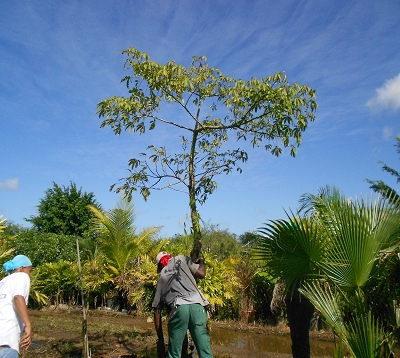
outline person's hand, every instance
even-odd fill
[[[157,340],[157,350],[158,358],[165,358],[166,356],[165,345],[163,340]]]
[[[203,263],[204,265],[205,261],[204,257],[202,253],[201,252],[197,260],[196,259],[196,263],[201,264]]]
[[[198,259],[201,255],[202,257],[202,245],[201,240],[196,240],[194,246],[192,250],[191,249],[190,258],[191,258],[193,262],[197,262]]]
[[[20,347],[26,349],[27,349],[30,347],[32,340],[32,327],[29,325],[25,325],[24,330],[21,341],[20,342]]]

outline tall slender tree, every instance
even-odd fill
[[[263,143],[266,150],[277,156],[281,154],[284,148],[290,148],[291,155],[296,155],[296,147],[301,144],[302,135],[309,123],[315,119],[314,112],[317,107],[314,90],[305,85],[289,84],[285,74],[280,73],[260,79],[254,78],[247,81],[226,76],[217,68],[208,67],[206,56],[195,57],[188,68],[171,61],[164,65],[151,61],[148,55],[132,47],[122,52],[127,58],[124,68],[133,72],[122,79],[128,90],[128,97],[112,96],[99,103],[97,113],[104,118],[101,127],[110,126],[117,136],[124,130],[142,135],[149,130],[161,129],[164,133],[168,131],[177,138],[172,144],[172,150],[160,142],[149,145],[146,150],[137,157],[129,160],[129,176],[122,179],[122,185],[116,187],[116,193],[121,191],[130,199],[133,191],[139,190],[146,201],[152,190],[167,188],[188,193],[190,212],[191,226],[194,242],[193,259],[201,248],[201,232],[198,205],[204,203],[217,186],[215,177],[220,174],[228,174],[233,170],[242,171],[240,164],[248,160],[247,150],[235,148],[234,141],[249,141],[255,148]],[[172,103],[178,111],[169,116],[170,111],[162,111]],[[174,153],[174,144],[181,143],[181,150]],[[111,186],[112,191],[116,184]]]

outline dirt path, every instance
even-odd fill
[[[89,311],[87,317],[87,328],[92,358],[116,358],[123,357],[146,358],[157,358],[156,349],[156,338],[152,320],[114,312],[98,311]],[[215,358],[284,358],[291,357],[290,350],[290,341],[287,328],[283,328],[280,332],[275,328],[271,327],[248,325],[242,325],[237,322],[211,323],[211,334],[212,348]],[[73,357],[80,358],[82,354],[82,315],[80,310],[64,311],[30,311],[35,334],[32,345],[28,352],[24,352],[21,356],[26,358],[37,357]],[[333,345],[328,335],[321,335],[312,341],[324,345],[318,352],[328,350]],[[331,354],[323,355],[319,354],[312,357],[331,357]]]

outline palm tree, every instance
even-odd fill
[[[324,188],[318,196],[307,195],[302,198],[303,208],[311,214],[317,224],[324,227],[325,236],[324,243],[326,251],[322,261],[316,264],[322,275],[331,285],[322,285],[318,282],[308,282],[301,291],[320,311],[343,342],[350,354],[355,357],[371,357],[389,356],[392,350],[393,336],[390,322],[393,318],[393,308],[390,316],[381,314],[390,312],[382,306],[391,304],[384,298],[397,298],[394,289],[378,292],[375,288],[380,286],[381,274],[395,251],[399,246],[399,227],[400,219],[398,203],[380,196],[373,200],[365,200],[361,199],[349,200],[335,189]],[[379,300],[379,306],[374,305]]]
[[[341,344],[337,347],[336,356],[340,358],[344,346],[352,357],[370,357],[389,356],[393,339],[387,318],[378,317],[371,304],[377,297],[372,297],[371,290],[380,279],[378,274],[386,260],[380,260],[383,254],[389,257],[399,245],[399,206],[379,196],[375,201],[349,200],[335,188],[325,187],[317,196],[306,194],[301,199],[302,206],[296,216],[291,213],[286,220],[275,221],[260,230],[260,244],[255,253],[256,257],[265,261],[267,267],[284,280],[288,288],[306,298],[321,312],[326,321],[338,336]]]
[[[112,280],[114,289],[118,292],[118,296],[121,308],[127,303],[128,297],[132,290],[129,288],[132,283],[132,274],[138,272],[140,266],[146,259],[149,252],[153,252],[155,244],[151,241],[158,231],[157,227],[148,228],[137,234],[134,224],[135,218],[133,204],[123,200],[113,209],[105,213],[92,206],[89,207],[94,215],[93,222],[97,231],[98,255],[97,262],[103,262],[106,275]],[[157,273],[155,267],[153,272]]]
[[[53,302],[56,307],[63,303],[74,304],[76,295],[78,294],[78,272],[76,263],[63,260],[51,263],[46,263],[38,267],[33,270],[32,279],[32,286],[34,294],[31,292],[31,298],[39,304],[43,304],[48,297],[48,300]]]
[[[302,286],[306,280],[316,276],[318,272],[315,263],[321,260],[324,254],[324,246],[320,244],[319,239],[311,240],[311,237],[319,238],[319,227],[312,225],[311,220],[300,219],[292,214],[290,217],[287,213],[289,220],[272,220],[259,230],[260,239],[252,252],[252,257],[264,262],[266,270],[277,280],[279,285],[283,285],[282,295],[285,299],[292,342],[292,352],[294,358],[306,358],[310,356],[309,332],[310,323],[313,313],[313,308],[308,299],[299,295],[298,288]]]

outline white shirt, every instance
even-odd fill
[[[30,286],[30,279],[29,275],[23,272],[16,272],[0,280],[0,345],[7,345],[19,352],[19,345],[24,326],[19,316],[14,303],[14,297],[18,295],[23,296],[27,305],[28,301]]]

